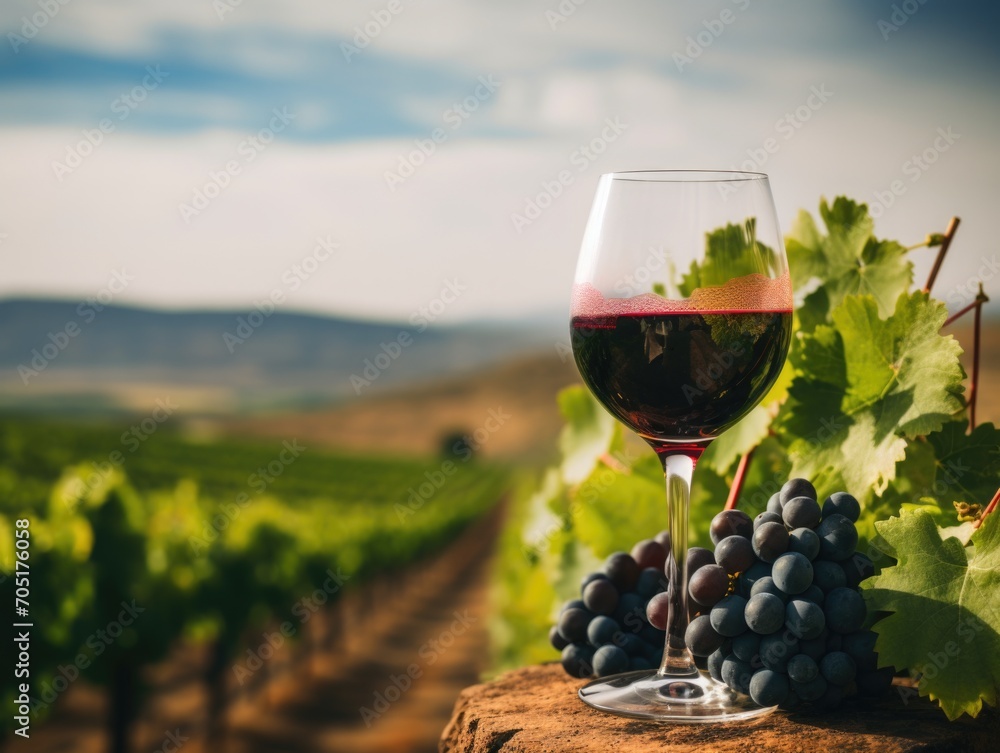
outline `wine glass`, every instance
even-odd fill
[[[580,690],[580,698],[593,707],[621,715],[670,722],[724,722],[771,712],[698,670],[684,638],[689,623],[687,578],[688,512],[693,466],[710,442],[746,415],[765,396],[784,365],[792,328],[792,293],[785,255],[767,175],[744,172],[655,170],[602,175],[581,247],[573,291],[571,333],[575,361],[587,386],[605,408],[649,444],[661,460],[665,473],[670,542],[667,563],[669,609],[663,659],[659,670],[630,672],[591,682]]]

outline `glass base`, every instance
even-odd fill
[[[748,696],[736,693],[703,672],[687,677],[662,677],[654,671],[645,670],[620,674],[593,681],[580,689],[579,696],[585,703],[599,710],[623,716],[668,723],[720,723],[750,719],[771,713],[777,707],[760,707]]]

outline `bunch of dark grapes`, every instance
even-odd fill
[[[668,588],[664,570],[669,542],[668,532],[662,532],[653,539],[641,541],[634,546],[631,553],[617,552],[608,557],[601,571],[584,576],[581,585],[581,598],[570,601],[563,606],[556,625],[550,630],[550,642],[562,655],[562,666],[572,677],[583,678],[594,676],[602,677],[623,672],[658,668],[661,663],[665,639],[664,624],[654,628],[646,617],[647,606]]]
[[[860,515],[860,504],[847,492],[833,493],[820,505],[813,485],[805,479],[791,479],[768,501],[767,510],[752,520],[739,510],[722,511],[712,521],[711,534],[715,547],[716,566],[691,578],[689,594],[705,611],[690,623],[685,639],[695,655],[706,658],[709,673],[736,691],[749,695],[760,705],[794,708],[804,702],[824,708],[834,708],[849,695],[875,696],[888,688],[894,672],[888,668],[878,669],[874,633],[866,629],[867,611],[857,586],[875,572],[871,559],[855,551],[859,536],[854,524]],[[722,574],[730,580],[727,589],[721,591]]]
[[[692,547],[688,557],[688,589],[692,618],[685,636],[688,647],[712,677],[765,706],[796,707],[803,703],[833,709],[847,695],[875,696],[887,690],[893,675],[892,668],[877,668],[874,633],[866,629],[867,613],[857,585],[875,572],[871,560],[855,550],[859,538],[854,524],[860,513],[860,503],[846,491],[832,494],[820,505],[813,485],[805,479],[791,479],[768,501],[767,510],[753,519],[740,510],[725,510],[714,517],[710,531],[715,551]],[[646,666],[640,661],[633,667],[628,646],[606,641],[607,633],[590,627],[598,618],[593,597],[611,591],[606,585],[593,587],[589,605],[586,598],[589,585],[603,578],[618,588],[611,575],[627,555],[620,553],[610,557],[603,573],[584,579],[584,603],[569,602],[551,636],[552,644],[563,651],[563,665],[573,677],[601,676]],[[667,603],[660,559],[657,586],[646,599],[645,635],[659,635],[661,653],[642,656],[653,665],[662,652]],[[633,555],[655,543],[664,543],[664,533],[654,542],[640,542]]]

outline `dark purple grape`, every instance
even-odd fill
[[[813,567],[809,559],[802,554],[795,552],[788,552],[778,557],[774,562],[772,568],[772,579],[779,589],[788,595],[795,595],[804,592],[813,582]]]
[[[787,665],[787,673],[790,679],[799,683],[808,683],[815,679],[819,674],[819,666],[812,658],[804,654],[797,654],[790,659]]]
[[[646,539],[635,544],[631,551],[631,556],[635,561],[640,569],[655,568],[659,570],[663,569],[667,554],[666,549],[657,541],[650,539]]]
[[[759,652],[761,640],[761,636],[752,631],[748,630],[732,639],[731,652],[739,659],[747,662],[753,665],[755,661],[759,661]]]
[[[662,546],[664,550],[669,552],[671,545],[671,538],[668,530],[663,530],[654,536],[654,540]]]
[[[588,585],[596,580],[607,580],[607,575],[602,572],[594,572],[586,575],[582,578],[580,588],[581,594]]]
[[[741,575],[739,580],[747,587],[748,592],[757,581],[762,578],[771,576],[771,564],[759,561],[755,563],[746,571]]]
[[[631,556],[624,552],[616,552],[609,556],[604,565],[604,571],[615,586],[622,592],[633,590],[641,572],[641,568]]]
[[[812,529],[819,524],[821,517],[821,509],[816,500],[810,497],[800,496],[791,499],[784,503],[782,509],[782,519],[789,528],[803,528]]]
[[[735,574],[746,571],[755,563],[756,557],[750,540],[740,535],[731,535],[718,542],[715,551],[715,558],[718,564],[729,574]]]
[[[771,576],[765,576],[758,579],[753,585],[750,590],[751,597],[761,593],[766,593],[771,594],[779,598],[783,603],[787,603],[789,596],[779,589]]]
[[[783,507],[792,499],[796,497],[807,497],[816,500],[817,496],[815,488],[808,480],[800,478],[791,478],[782,487],[779,493],[780,500]]]
[[[855,662],[859,675],[872,672],[877,669],[877,654],[875,650],[877,635],[869,629],[843,635],[842,648]]]
[[[821,674],[830,684],[842,686],[852,682],[856,676],[856,665],[849,655],[842,651],[834,651],[825,655],[819,664]]]
[[[796,598],[814,603],[820,606],[823,606],[825,599],[825,595],[824,591],[814,584],[813,584],[800,594],[796,595]]]
[[[559,631],[557,626],[553,625],[549,631],[549,639],[551,646],[558,651],[562,651],[570,643],[564,639]]]
[[[826,596],[823,609],[829,629],[838,633],[852,633],[859,630],[863,626],[866,616],[866,608],[863,598],[857,591],[847,588],[837,588],[830,591]]]
[[[583,600],[586,607],[595,614],[610,615],[614,613],[619,601],[619,592],[612,581],[607,579],[599,579],[588,584],[583,593]]]
[[[762,561],[772,564],[779,556],[787,551],[789,540],[788,532],[782,523],[772,522],[765,522],[754,531],[752,542],[753,550]]]
[[[763,525],[767,523],[775,523],[784,526],[783,520],[780,514],[779,514],[766,511],[759,514],[754,518],[753,525],[754,532]]]
[[[685,642],[689,650],[696,656],[707,657],[720,648],[724,641],[724,637],[714,630],[708,615],[700,615],[690,622],[685,633]]]
[[[563,649],[561,660],[562,667],[570,676],[582,679],[591,677],[594,672],[593,665],[594,649],[585,645],[572,643]]]
[[[861,582],[875,574],[875,567],[873,562],[865,554],[856,552],[847,559],[838,563],[844,571],[847,586],[856,589]]]
[[[652,626],[657,629],[663,631],[665,630],[668,617],[669,603],[669,598],[667,592],[663,592],[653,596],[646,605],[646,613],[647,619]]]
[[[626,632],[619,632],[615,637],[614,645],[624,650],[628,656],[646,655],[648,647],[637,634]]]
[[[694,601],[703,606],[709,607],[714,605],[725,596],[729,588],[729,577],[725,570],[720,565],[708,565],[699,569],[689,580],[689,594]]]
[[[836,514],[842,515],[852,522],[856,522],[859,518],[861,509],[858,500],[847,492],[837,492],[827,497],[822,506],[822,514],[824,518]]]
[[[780,492],[776,492],[768,500],[765,510],[780,516],[782,512],[782,505],[780,499]]]
[[[640,575],[635,588],[635,593],[642,599],[647,600],[657,593],[667,588],[667,580],[661,568],[645,568]]]
[[[789,630],[784,630],[761,637],[759,653],[761,662],[765,667],[774,671],[785,672],[790,659],[800,651],[800,642]]]
[[[713,629],[724,637],[734,637],[747,630],[747,623],[745,617],[745,609],[748,602],[743,597],[736,595],[731,595],[725,597],[712,607],[710,614],[710,623]]]
[[[713,544],[718,545],[720,541],[730,536],[740,536],[748,539],[752,534],[753,528],[753,520],[744,512],[737,509],[731,509],[722,511],[715,515],[710,524],[710,536]]]
[[[772,707],[784,702],[790,689],[788,678],[784,675],[768,669],[764,669],[757,672],[752,676],[749,688],[751,698],[759,705],[763,707]]]
[[[614,644],[616,635],[620,632],[620,627],[618,623],[610,617],[599,615],[592,619],[587,629],[587,642],[596,649],[603,645]]]
[[[715,554],[710,550],[700,547],[689,547],[687,555],[687,561],[688,577],[690,578],[692,574],[703,567],[716,564]]]
[[[650,671],[654,669],[652,663],[644,656],[633,656],[629,658],[629,664],[628,671]]]
[[[800,527],[791,531],[789,535],[789,551],[797,552],[803,555],[811,561],[817,558],[820,551],[820,541],[818,536],[814,530]]]
[[[750,630],[760,635],[765,635],[774,633],[781,629],[785,621],[785,603],[777,596],[767,593],[759,593],[746,602],[745,615],[745,621]]]
[[[726,655],[721,648],[711,654],[708,658],[707,665],[707,670],[712,678],[719,682],[723,682],[722,669]]]
[[[563,639],[569,643],[584,643],[587,639],[587,628],[594,615],[590,610],[573,607],[561,613],[558,623],[558,630]]]
[[[560,614],[571,608],[578,608],[585,609],[585,605],[582,599],[574,599],[567,602],[562,606],[560,610]]]
[[[745,694],[749,694],[751,678],[753,674],[753,669],[749,663],[737,659],[734,655],[730,655],[723,660],[721,672],[723,680],[731,689],[737,692]]]
[[[853,522],[839,514],[834,514],[823,519],[815,531],[820,538],[821,548],[820,556],[825,559],[839,562],[849,559],[854,553],[858,540],[858,534]]]
[[[818,586],[826,592],[828,592],[836,588],[847,586],[847,579],[845,574],[845,570],[840,563],[831,562],[826,560],[818,560],[813,563],[814,573],[814,584]]]
[[[789,602],[786,607],[786,616],[785,623],[790,631],[799,638],[806,640],[819,637],[825,627],[825,616],[822,608],[811,602],[796,599]]]
[[[610,645],[605,645],[595,651],[593,658],[593,668],[598,677],[605,677],[627,671],[629,664],[629,658],[625,651],[616,646]]]
[[[827,690],[827,683],[822,676],[817,676],[815,679],[807,683],[798,683],[794,681],[791,682],[791,689],[802,701],[811,702],[817,701],[824,696]]]
[[[638,624],[641,620],[641,616],[645,611],[645,600],[636,593],[630,592],[621,595],[617,606],[613,614],[614,618],[621,624],[627,627]]]

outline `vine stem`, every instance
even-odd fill
[[[929,294],[935,281],[953,239],[955,233],[960,223],[960,218],[953,216],[949,222],[936,258],[926,284],[922,291]]]
[[[968,403],[969,407],[969,428],[970,432],[976,428],[976,412],[979,377],[979,369],[982,344],[981,329],[982,307],[989,299],[984,292],[982,282],[980,281],[978,294],[974,301],[946,320],[943,326],[947,326],[971,311],[975,309],[974,320],[973,368],[970,382]]]
[[[753,455],[757,448],[756,446],[742,456],[735,473],[734,480],[730,488],[729,493],[724,509],[729,510],[736,509],[745,481],[750,463]]]
[[[1000,488],[998,488],[990,503],[985,509],[979,519],[974,523],[974,527],[977,528],[981,525],[986,516],[994,511],[1000,502]]]

